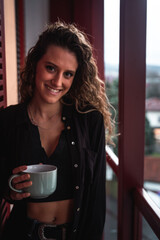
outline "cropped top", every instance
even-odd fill
[[[28,198],[28,201],[35,202],[47,202],[63,200],[69,199],[73,198],[73,186],[72,171],[71,158],[69,153],[69,149],[67,145],[66,133],[66,129],[62,130],[59,140],[58,144],[53,152],[49,158],[46,153],[44,148],[41,145],[41,143],[38,128],[32,124],[30,124],[32,134],[32,138],[33,142],[32,145],[34,148],[34,153],[40,153],[34,156],[37,157],[41,154],[41,163],[46,164],[55,165],[57,168],[57,186],[55,192],[51,195],[46,198],[40,199],[36,199]]]

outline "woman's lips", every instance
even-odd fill
[[[47,89],[51,92],[54,93],[58,93],[62,91],[62,89],[56,89],[47,85],[46,84]]]

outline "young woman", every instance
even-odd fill
[[[111,142],[112,129],[113,125],[111,120],[110,105],[105,94],[104,82],[99,79],[96,63],[92,52],[92,48],[85,34],[79,30],[74,24],[67,24],[59,21],[54,24],[49,25],[45,31],[41,34],[36,44],[28,53],[24,70],[21,75],[21,84],[20,88],[21,98],[21,103],[16,105],[10,106],[4,109],[0,113],[0,149],[1,181],[0,194],[14,204],[13,208],[7,223],[2,239],[6,240],[11,239],[21,240],[28,239],[86,240],[100,240],[102,236],[105,219],[105,208],[106,200],[105,185],[106,181],[105,177],[106,171],[105,138],[107,143]],[[8,184],[8,180],[11,174],[20,172],[27,168],[27,165],[36,164],[51,164],[57,166],[58,170],[56,191],[50,196],[44,199],[32,199],[29,193],[18,193],[9,189]],[[27,174],[14,178],[13,184],[16,189],[22,189],[32,184],[29,174]]]

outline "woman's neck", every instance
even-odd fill
[[[44,104],[46,103],[41,104],[37,103],[37,101],[33,99],[29,104],[29,111],[39,118],[46,120],[48,120],[55,116],[60,114],[61,116],[62,110],[62,103],[58,102],[54,104]]]

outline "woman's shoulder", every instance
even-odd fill
[[[91,105],[87,105],[86,107],[81,110],[79,111],[81,112],[79,112],[81,116],[86,118],[93,119],[91,118],[96,119],[101,118],[102,116],[101,112],[93,106]]]
[[[76,109],[74,110],[76,119],[78,119],[76,120],[81,122],[79,123],[86,122],[87,124],[87,126],[92,128],[95,125],[104,123],[103,122],[103,116],[101,112],[94,107],[90,105],[86,106],[86,107],[82,109],[78,109],[78,110]]]
[[[21,109],[22,109],[22,104],[17,104],[13,105],[10,105],[4,108],[0,109],[0,116],[5,116],[3,117],[8,116],[9,116],[13,114],[14,114]]]
[[[0,122],[6,124],[9,122],[14,122],[14,118],[15,120],[19,115],[20,114],[22,113],[20,112],[24,112],[24,104],[18,103],[20,104],[11,105],[4,108],[0,110]]]
[[[86,104],[86,106],[82,108],[82,107],[77,108],[73,105],[66,106],[65,104],[63,114],[66,117],[78,119],[75,121],[86,121],[90,123],[93,122],[99,122],[99,119],[103,119],[103,117],[100,111],[98,110],[93,106],[88,104],[87,106]]]

